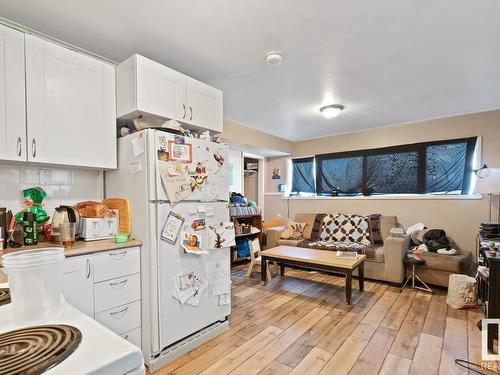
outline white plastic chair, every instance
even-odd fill
[[[259,240],[260,239],[256,238],[250,241],[249,242],[250,252],[250,256],[251,260],[249,266],[246,276],[248,278],[251,276],[254,266],[258,265],[260,270],[261,263],[261,259],[260,252],[261,251],[260,246]],[[270,282],[272,278],[270,269],[270,265],[268,264],[266,268],[266,273],[268,282]]]

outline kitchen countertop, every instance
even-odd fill
[[[76,241],[73,247],[64,249],[65,256],[68,257],[88,254],[93,253],[113,250],[131,247],[140,246],[142,245],[142,241],[136,240],[130,240],[125,243],[115,243],[113,239],[106,239],[108,240],[86,241]],[[0,250],[0,268],[1,266],[1,255],[17,251],[39,249],[41,248],[52,247],[62,248],[62,245],[48,242],[41,242],[36,245],[30,246],[25,246],[17,248],[8,248],[4,250]],[[5,275],[0,270],[0,283],[6,282]]]

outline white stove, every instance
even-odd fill
[[[60,315],[56,318],[33,322],[19,322],[13,314],[11,303],[0,307],[0,334],[30,326],[58,324],[67,325],[75,327],[81,332],[81,341],[76,350],[61,362],[43,373],[48,375],[63,374],[97,374],[101,375],[116,374],[136,375],[145,373],[142,351],[137,347],[109,330],[67,303],[64,303]]]

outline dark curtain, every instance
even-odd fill
[[[367,156],[367,170],[365,182],[365,192],[369,194],[390,194],[413,193],[418,193],[418,178],[417,174],[418,164],[418,151],[409,152],[391,153]]]
[[[375,149],[329,154],[316,155],[316,192],[320,195],[330,195],[333,188],[338,188],[341,195],[352,195],[362,193],[366,195],[375,194],[451,193],[468,195],[472,173],[472,160],[477,138],[470,138],[445,141],[420,143]]]
[[[327,155],[321,155],[316,158],[317,167],[316,180],[316,189],[318,194],[325,195],[330,195],[333,188],[337,188],[340,194],[357,194],[362,192],[363,182],[363,157],[358,157],[332,158]]]
[[[472,170],[472,161],[473,153],[476,143],[476,139],[463,142],[438,145],[428,146],[426,150],[425,190],[425,193],[444,193],[453,192],[467,194],[470,186],[470,181]]]
[[[302,192],[309,193],[315,193],[314,178],[314,157],[307,157],[309,158],[292,159],[292,184],[291,193],[298,193]]]

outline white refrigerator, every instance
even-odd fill
[[[122,197],[130,200],[132,216],[132,237],[143,241],[141,257],[142,303],[142,348],[146,362],[153,371],[173,358],[184,353],[228,328],[228,317],[231,312],[230,304],[219,295],[212,295],[210,285],[200,295],[199,304],[182,303],[177,299],[173,279],[180,274],[192,272],[206,281],[210,280],[209,270],[216,266],[230,290],[230,248],[209,249],[209,226],[216,226],[229,221],[227,203],[229,196],[227,145],[175,135],[161,130],[148,129],[120,138],[118,142],[118,170],[105,172],[105,196],[110,197]],[[205,222],[205,228],[194,232],[201,240],[201,246],[209,253],[199,254],[186,253],[181,244],[184,230],[193,233],[193,223],[200,219]],[[174,244],[161,239],[161,234],[170,211],[185,220]],[[161,178],[162,172],[174,180],[177,175],[186,177],[186,173],[179,173],[179,168],[190,171],[185,186],[175,190]]]

